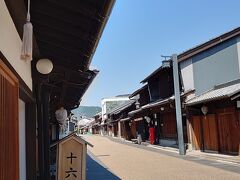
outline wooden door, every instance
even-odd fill
[[[132,138],[136,138],[137,136],[136,126],[136,122],[134,121],[133,121],[130,128],[131,128],[131,136]]]
[[[239,111],[237,112],[236,113],[235,119],[232,122],[232,128],[231,132],[233,139],[232,138],[233,146],[233,151],[240,155],[240,113]]]
[[[201,129],[201,116],[194,116],[192,117],[191,126],[191,130],[192,140],[192,144],[195,150],[200,150],[202,146],[202,142]]]
[[[19,180],[19,142],[18,119],[18,80],[14,75],[0,59],[0,180]]]
[[[239,134],[240,132],[238,120],[237,120],[234,112],[230,112],[232,113],[225,113],[219,114],[218,119],[219,136],[220,148],[220,152],[229,154],[235,153],[233,154],[238,153],[239,149],[239,142],[240,142],[239,138]]]
[[[177,138],[177,130],[176,126],[177,128],[175,113],[171,112],[172,113],[164,113],[162,116],[162,120],[161,127],[162,133],[161,133],[163,138],[168,138],[173,139]]]
[[[203,131],[204,145],[204,150],[217,151],[218,151],[218,136],[217,131],[216,118],[215,114],[210,114],[206,116],[202,116]]]
[[[230,152],[232,148],[231,149],[232,144],[230,136],[230,125],[229,121],[231,120],[232,116],[231,114],[220,114],[219,117],[219,129],[220,151],[224,153],[226,153]]]

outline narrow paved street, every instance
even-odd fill
[[[91,135],[87,135],[83,137],[95,146],[92,148],[88,148],[90,152],[106,166],[113,174],[121,179],[126,180],[166,180],[179,179],[185,180],[187,179],[194,180],[192,179],[203,180],[215,179],[220,180],[240,180],[240,174],[222,169],[217,168],[192,161],[186,160],[179,157],[170,156],[163,153],[149,151],[144,149],[138,148],[131,146],[115,142],[105,137]],[[112,178],[104,178],[104,180],[110,179]],[[100,180],[100,176],[98,179]],[[239,169],[240,172],[240,166]]]

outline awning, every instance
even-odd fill
[[[139,108],[139,109],[131,111],[128,113],[128,116],[132,116],[130,117],[134,116],[134,115],[139,113],[142,112],[142,108]]]
[[[171,102],[175,101],[175,96],[173,95],[167,98],[152,102],[143,106],[136,110],[134,110],[128,113],[128,115],[132,117],[133,116],[136,114],[140,113],[152,108],[163,105],[167,104]],[[182,98],[194,92],[194,90],[189,90],[185,92],[182,92],[181,94],[181,98]]]
[[[114,120],[109,123],[115,123],[121,120],[120,118],[115,120]]]
[[[36,87],[33,87],[37,90],[40,89],[36,86],[41,83],[40,77],[35,65],[39,59],[46,58],[51,60],[55,66],[52,71],[48,76],[48,87],[50,92],[49,109],[51,113],[58,109],[61,104],[69,111],[78,107],[84,94],[98,73],[98,70],[94,69],[90,66],[93,57],[106,24],[110,16],[115,0],[95,0],[91,1],[87,0],[75,0],[71,1],[57,0],[47,0],[45,1],[31,1],[31,6],[30,10],[31,16],[31,21],[33,25],[33,50],[32,73],[32,78]],[[22,37],[23,25],[25,23],[27,2],[26,0],[21,0],[17,1],[11,0],[7,0],[6,3],[16,28],[20,37]]]
[[[143,119],[143,117],[138,118],[134,119],[135,122],[142,121]]]
[[[118,106],[109,112],[107,113],[111,115],[114,114],[118,114],[129,107],[135,103],[135,100],[130,100],[125,103],[119,106]]]
[[[130,120],[129,116],[128,118],[124,118],[119,121],[122,122]]]
[[[198,104],[212,101],[217,100],[218,100],[231,97],[236,94],[240,92],[240,79],[235,81],[234,81],[220,85],[216,86],[212,89],[198,96],[187,101],[186,104],[189,106]]]
[[[157,106],[162,105],[169,103],[169,102],[174,100],[176,98],[173,96],[170,97],[163,100],[156,101],[148,104],[141,107],[143,110],[146,109],[152,108]]]
[[[139,113],[145,110],[155,107],[169,103],[169,102],[174,100],[174,96],[172,96],[163,100],[159,100],[145,105],[136,110],[134,110],[128,113],[129,116],[134,116],[134,115]]]

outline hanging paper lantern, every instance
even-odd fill
[[[208,107],[204,105],[204,106],[201,107],[201,110],[204,115],[205,117],[208,112]]]
[[[150,123],[151,120],[152,119],[147,116],[143,117],[146,119],[147,123]]]
[[[42,59],[38,60],[38,61],[36,65],[36,69],[37,69],[39,73],[44,74],[48,74],[52,71],[53,67],[53,64],[51,60],[47,59]]]
[[[56,118],[60,125],[61,124],[63,127],[66,123],[67,119],[67,110],[62,107],[55,112]]]

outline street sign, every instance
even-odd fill
[[[57,163],[57,180],[85,180],[86,178],[86,163],[87,145],[93,146],[91,144],[85,141],[85,140],[78,136],[74,133],[72,133],[64,138],[58,142],[57,141],[58,146]]]

